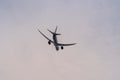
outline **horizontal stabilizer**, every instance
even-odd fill
[[[48,29],[47,29],[49,32],[55,35],[60,35],[62,34],[58,33],[53,32]]]
[[[53,32],[48,29],[47,29],[50,33],[54,34],[54,32]]]

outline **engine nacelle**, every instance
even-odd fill
[[[62,45],[61,47],[62,51],[64,48]]]
[[[48,41],[49,46],[51,43],[51,41]]]

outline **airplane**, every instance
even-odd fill
[[[60,46],[62,51],[64,48],[63,46],[71,46],[76,44],[77,43],[66,44],[58,43],[57,36],[58,35],[62,35],[58,33],[56,33],[57,31],[57,27],[58,29],[57,25],[56,28],[54,32],[53,32],[48,29],[47,29],[53,36],[53,40],[50,39],[45,35],[38,29],[38,31],[42,34],[40,35],[44,36],[48,41],[49,46],[52,42],[54,44],[56,51],[58,51]]]

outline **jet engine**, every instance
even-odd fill
[[[49,46],[51,43],[51,41],[48,41]]]
[[[62,45],[61,47],[62,51],[64,48]]]

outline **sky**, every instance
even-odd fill
[[[120,50],[120,14],[120,0],[0,0],[0,80],[120,80]],[[52,40],[52,35],[46,29],[54,30],[57,25],[59,30],[57,32],[63,34],[58,37],[58,41],[62,43],[77,43],[76,45],[68,47],[64,47],[64,50],[56,51],[53,45],[48,45],[48,41],[36,30],[39,29]]]

